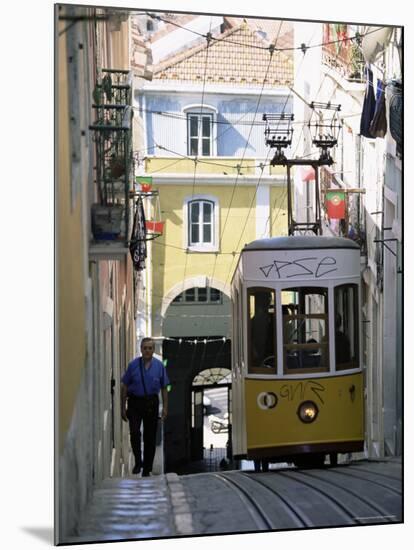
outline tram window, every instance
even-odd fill
[[[276,369],[276,342],[275,319],[275,294],[274,290],[262,288],[252,288],[248,290],[248,317],[249,321],[248,332],[249,373],[256,373],[273,374]]]
[[[328,290],[324,288],[309,287],[288,288],[281,291],[282,306],[284,373],[311,372],[321,372],[329,370]]]
[[[358,290],[358,286],[354,284],[337,286],[334,290],[335,322],[335,351],[336,369],[339,370],[358,368],[359,364],[359,328]]]
[[[239,304],[239,293],[237,289],[235,289],[233,307],[233,331],[232,340],[234,344],[234,369],[240,369],[240,327]]]

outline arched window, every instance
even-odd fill
[[[193,196],[185,201],[184,210],[184,218],[186,221],[186,245],[190,250],[199,251],[218,251],[218,201],[214,197],[206,196]]]
[[[216,113],[214,108],[202,105],[195,105],[193,106],[188,106],[184,111],[187,117],[187,154],[190,156],[215,156],[216,150],[214,136],[214,118]]]
[[[213,225],[214,205],[213,201],[201,200],[190,201],[188,205],[188,213],[189,217],[188,221],[189,229],[189,245],[203,244],[207,244],[211,245],[213,242]]]

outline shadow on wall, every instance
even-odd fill
[[[256,154],[256,150],[239,131],[237,131],[234,125],[234,120],[233,122],[221,115],[218,115],[218,125],[217,136],[218,134],[217,143],[217,152],[219,156],[234,156],[241,155],[245,149],[245,156],[249,156],[248,151],[252,154]]]

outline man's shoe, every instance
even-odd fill
[[[139,474],[141,470],[141,467],[139,465],[135,465],[132,471],[133,474]]]
[[[149,471],[145,470],[143,470],[142,475],[142,477],[148,477],[152,474]]]

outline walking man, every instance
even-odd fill
[[[131,446],[135,457],[135,465],[133,469],[133,474],[139,474],[142,466],[142,477],[150,476],[155,453],[159,403],[158,395],[161,390],[163,407],[162,412],[162,421],[167,417],[168,409],[168,395],[166,387],[169,383],[167,374],[162,362],[154,357],[155,343],[150,337],[142,338],[141,347],[141,356],[134,359],[129,363],[128,367],[121,380],[121,415],[123,420],[129,422]],[[143,462],[141,455],[141,423],[143,423],[143,441],[144,445]]]

